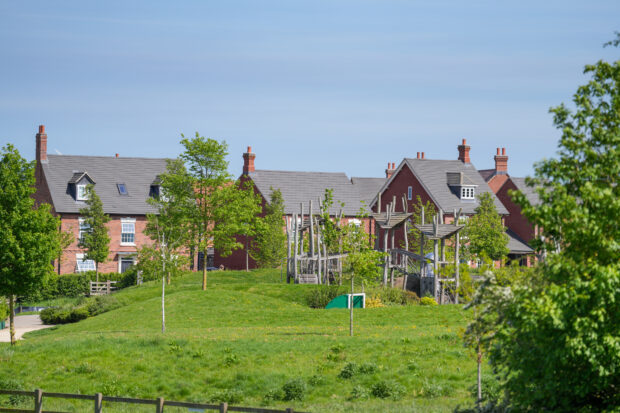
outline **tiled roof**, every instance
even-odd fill
[[[535,251],[521,239],[517,234],[510,230],[507,230],[506,232],[509,238],[509,241],[507,246],[511,254],[530,254]]]
[[[525,178],[510,177],[510,178],[517,188],[520,191],[524,194],[532,205],[536,205],[540,204],[540,200],[538,195],[533,187],[527,186],[525,182]]]
[[[318,212],[318,199],[324,200],[325,189],[333,189],[334,204],[330,212],[332,214],[338,214],[340,210],[340,202],[344,202],[343,213],[347,216],[356,216],[362,207],[365,213],[370,213],[368,205],[373,193],[381,185],[373,178],[354,178],[353,182],[343,173],[257,170],[248,174],[265,199],[269,202],[273,188],[281,190],[284,201],[286,214],[300,213],[300,203],[304,204],[304,213],[308,214],[308,204],[312,199],[314,211]]]
[[[361,198],[369,206],[374,197],[376,196],[383,185],[387,179],[385,178],[376,178],[356,177],[352,177],[351,181],[354,186],[358,188]]]
[[[487,183],[495,174],[495,169],[488,169],[484,170],[479,170],[478,172]]]
[[[495,205],[499,214],[509,214],[504,206],[489,187],[472,163],[464,163],[458,160],[439,160],[406,158],[403,162],[409,167],[433,200],[446,214],[462,208],[462,212],[466,214],[473,214],[475,209],[478,205],[478,200],[461,200],[460,195],[455,188],[448,185],[447,178],[447,173],[462,173],[464,183],[476,185],[476,196],[482,193],[487,192],[493,196]]]
[[[89,156],[51,155],[47,154],[48,163],[42,163],[43,171],[48,184],[55,210],[60,213],[77,213],[85,206],[84,202],[75,200],[68,189],[70,181],[75,181],[77,175],[85,173],[95,182],[95,191],[102,201],[105,214],[116,214],[141,215],[156,211],[145,202],[149,196],[150,187],[158,175],[164,172],[166,167],[166,159],[156,158],[134,158]],[[120,195],[116,183],[125,183],[129,195]]]

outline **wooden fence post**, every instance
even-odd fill
[[[97,413],[102,413],[102,397],[103,397],[102,393],[96,393],[95,395],[94,412]]]
[[[34,394],[35,409],[35,413],[41,413],[42,411],[42,401],[43,393],[41,389],[35,389]]]
[[[227,413],[228,409],[228,404],[226,402],[222,402],[221,404],[220,402],[219,411],[221,413]]]
[[[156,412],[159,413],[163,413],[164,409],[164,399],[163,397],[159,397],[157,400],[156,408]]]
[[[292,413],[294,412],[293,408],[286,408],[286,413]]]

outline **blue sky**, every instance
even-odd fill
[[[38,124],[47,125],[49,153],[162,157],[172,157],[181,152],[180,133],[191,136],[196,132],[229,143],[231,173],[240,174],[244,150],[252,145],[258,169],[341,171],[351,176],[383,176],[387,161],[397,162],[424,150],[427,158],[456,159],[458,142],[467,137],[473,163],[480,169],[491,168],[496,147],[507,147],[510,174],[520,176],[532,173],[534,162],[554,155],[559,134],[547,109],[562,102],[569,103],[577,86],[586,82],[582,67],[599,59],[618,59],[618,49],[600,47],[619,29],[620,1],[522,1],[518,2],[346,0],[280,1],[108,1],[0,2],[0,147],[12,142],[27,159],[34,159],[34,137]]]

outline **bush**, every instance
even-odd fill
[[[243,395],[241,391],[234,389],[225,389],[219,391],[215,393],[209,398],[209,402],[224,402],[234,404],[241,402],[243,399]]]
[[[345,294],[347,290],[341,286],[333,285],[323,285],[310,289],[306,295],[306,301],[308,305],[312,308],[325,308],[328,303],[333,299],[340,295]]]
[[[0,321],[3,321],[9,317],[9,307],[4,297],[0,296]]]
[[[104,295],[100,296],[96,296],[92,297],[87,300],[86,308],[90,316],[94,316],[120,307],[120,303],[118,301],[115,296],[109,295]]]
[[[81,300],[81,302],[74,306],[54,307],[42,310],[39,315],[44,324],[63,324],[76,322],[117,308],[121,306],[116,297],[109,295],[103,296],[96,296]]]
[[[41,288],[22,298],[24,301],[35,302],[64,297],[74,297],[85,296],[89,294],[89,282],[96,279],[96,275],[94,271],[84,273],[68,274],[59,275],[55,274],[51,275],[45,282]],[[120,289],[135,285],[136,279],[136,272],[133,267],[124,273],[99,273],[99,280],[117,281],[116,287]]]
[[[370,298],[366,299],[366,308],[376,308],[385,307],[385,305],[384,305],[379,297],[368,297]]]
[[[382,303],[390,305],[414,305],[419,303],[419,297],[413,292],[409,291],[405,291],[399,288],[384,287],[376,289],[372,293],[372,297]]]
[[[425,305],[432,306],[437,305],[437,304],[436,300],[432,297],[425,296],[420,299],[420,305]]]
[[[300,401],[304,399],[307,387],[305,383],[302,379],[298,378],[290,380],[282,386],[283,398],[282,400],[287,401],[299,400]]]
[[[339,374],[340,379],[341,378],[348,379],[353,377],[357,371],[358,369],[357,365],[354,363],[347,363],[344,367]]]
[[[367,399],[370,395],[369,390],[365,387],[361,385],[357,385],[353,387],[353,388],[349,398],[350,400],[361,399]]]
[[[401,399],[405,392],[405,388],[401,385],[397,383],[389,381],[380,381],[371,386],[371,394],[375,397],[384,399],[389,398],[396,400]]]

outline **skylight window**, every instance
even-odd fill
[[[122,183],[117,183],[117,187],[120,195],[128,195],[126,184]]]

